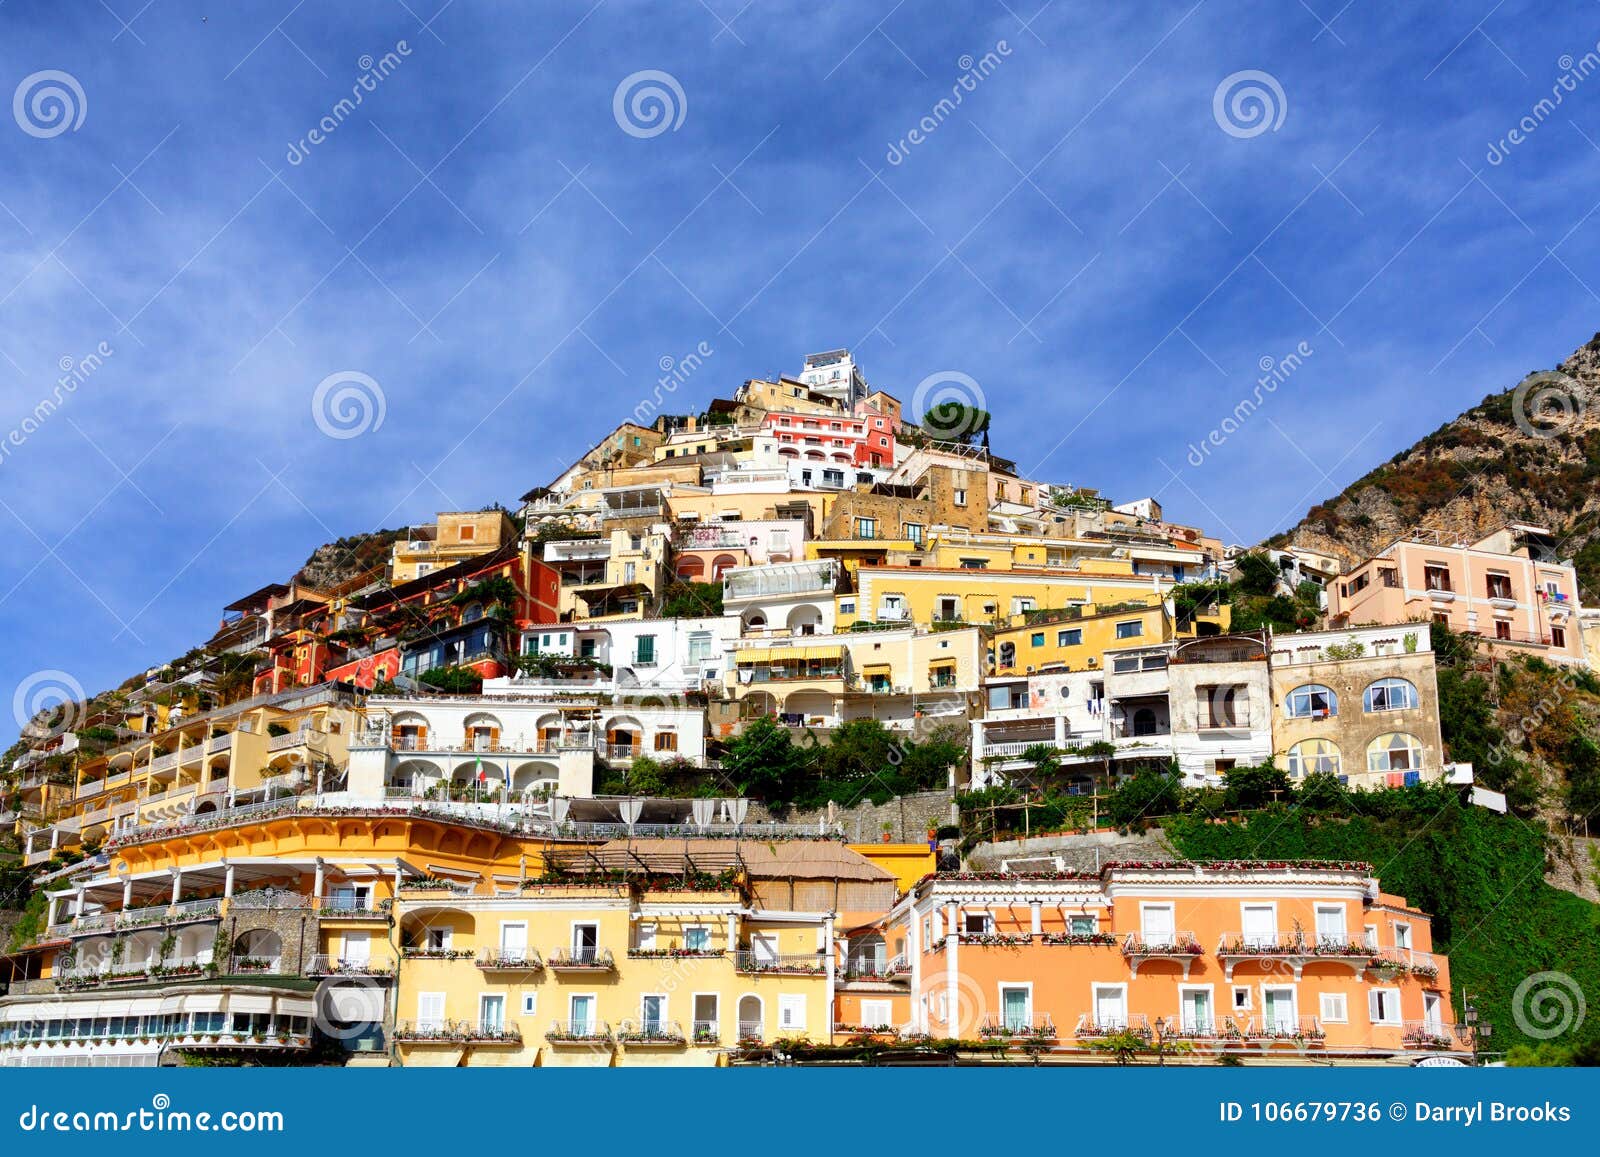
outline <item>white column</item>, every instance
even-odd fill
[[[727,920],[727,950],[731,952],[736,950],[738,942],[738,913],[729,913]]]
[[[1066,728],[1067,720],[1065,716],[1057,715],[1054,720],[1055,743],[1058,748],[1066,746],[1066,740],[1067,732]]]
[[[224,893],[224,898],[231,899],[234,893],[235,877],[235,866],[231,863],[226,863],[225,868]]]
[[[52,926],[58,923],[58,913],[59,897],[54,896],[50,896],[47,903],[48,907],[47,924]]]
[[[323,894],[325,877],[323,860],[319,857],[315,862],[313,890],[313,899],[320,900]]]
[[[959,906],[951,905],[950,925],[946,937],[946,981],[945,986],[946,1012],[945,1023],[946,1031],[952,1038],[961,1036],[960,1015],[960,999],[961,989],[959,981],[958,956],[959,946]]]
[[[1042,918],[1041,903],[1035,902],[1030,905],[1031,917],[1031,932],[1035,935],[1039,935],[1042,931]]]
[[[84,890],[80,887],[75,893],[74,899],[73,916],[75,920],[82,916],[85,895]]]
[[[123,886],[123,909],[126,910],[131,907],[133,884],[131,876],[124,877]]]
[[[175,905],[180,902],[181,890],[182,869],[178,868],[171,869],[172,879],[172,884],[171,903]]]

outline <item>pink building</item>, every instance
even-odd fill
[[[811,414],[768,412],[763,421],[763,431],[776,439],[780,457],[859,466],[893,467],[894,463],[894,437],[891,419],[864,406],[860,416],[842,414]]]
[[[1436,621],[1456,631],[1478,635],[1496,652],[1536,654],[1553,661],[1588,662],[1579,621],[1579,594],[1574,569],[1557,558],[1557,541],[1547,529],[1513,523],[1475,543],[1446,545],[1412,539],[1398,541],[1328,584],[1329,627]]]

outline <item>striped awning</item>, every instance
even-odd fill
[[[842,659],[845,648],[841,645],[801,647],[800,646],[761,648],[748,651],[742,651],[737,654],[737,662],[741,664],[767,662],[810,660]]]

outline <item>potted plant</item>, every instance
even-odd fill
[[[887,844],[891,842],[894,828],[893,822],[885,820],[881,826],[881,842]]]

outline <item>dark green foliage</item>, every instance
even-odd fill
[[[447,666],[433,668],[418,677],[420,682],[449,694],[474,695],[480,694],[482,689],[482,675],[472,668]]]
[[[1182,798],[1181,777],[1171,769],[1146,767],[1125,781],[1109,795],[1107,813],[1119,829],[1133,827],[1152,817],[1174,814],[1179,810]]]
[[[1224,771],[1225,789],[1224,805],[1229,809],[1253,809],[1293,798],[1294,794],[1288,775],[1269,759],[1265,763],[1253,766],[1238,766]]]
[[[664,594],[660,617],[667,618],[698,618],[720,616],[723,612],[723,588],[720,582],[689,582],[678,580],[669,584]]]

